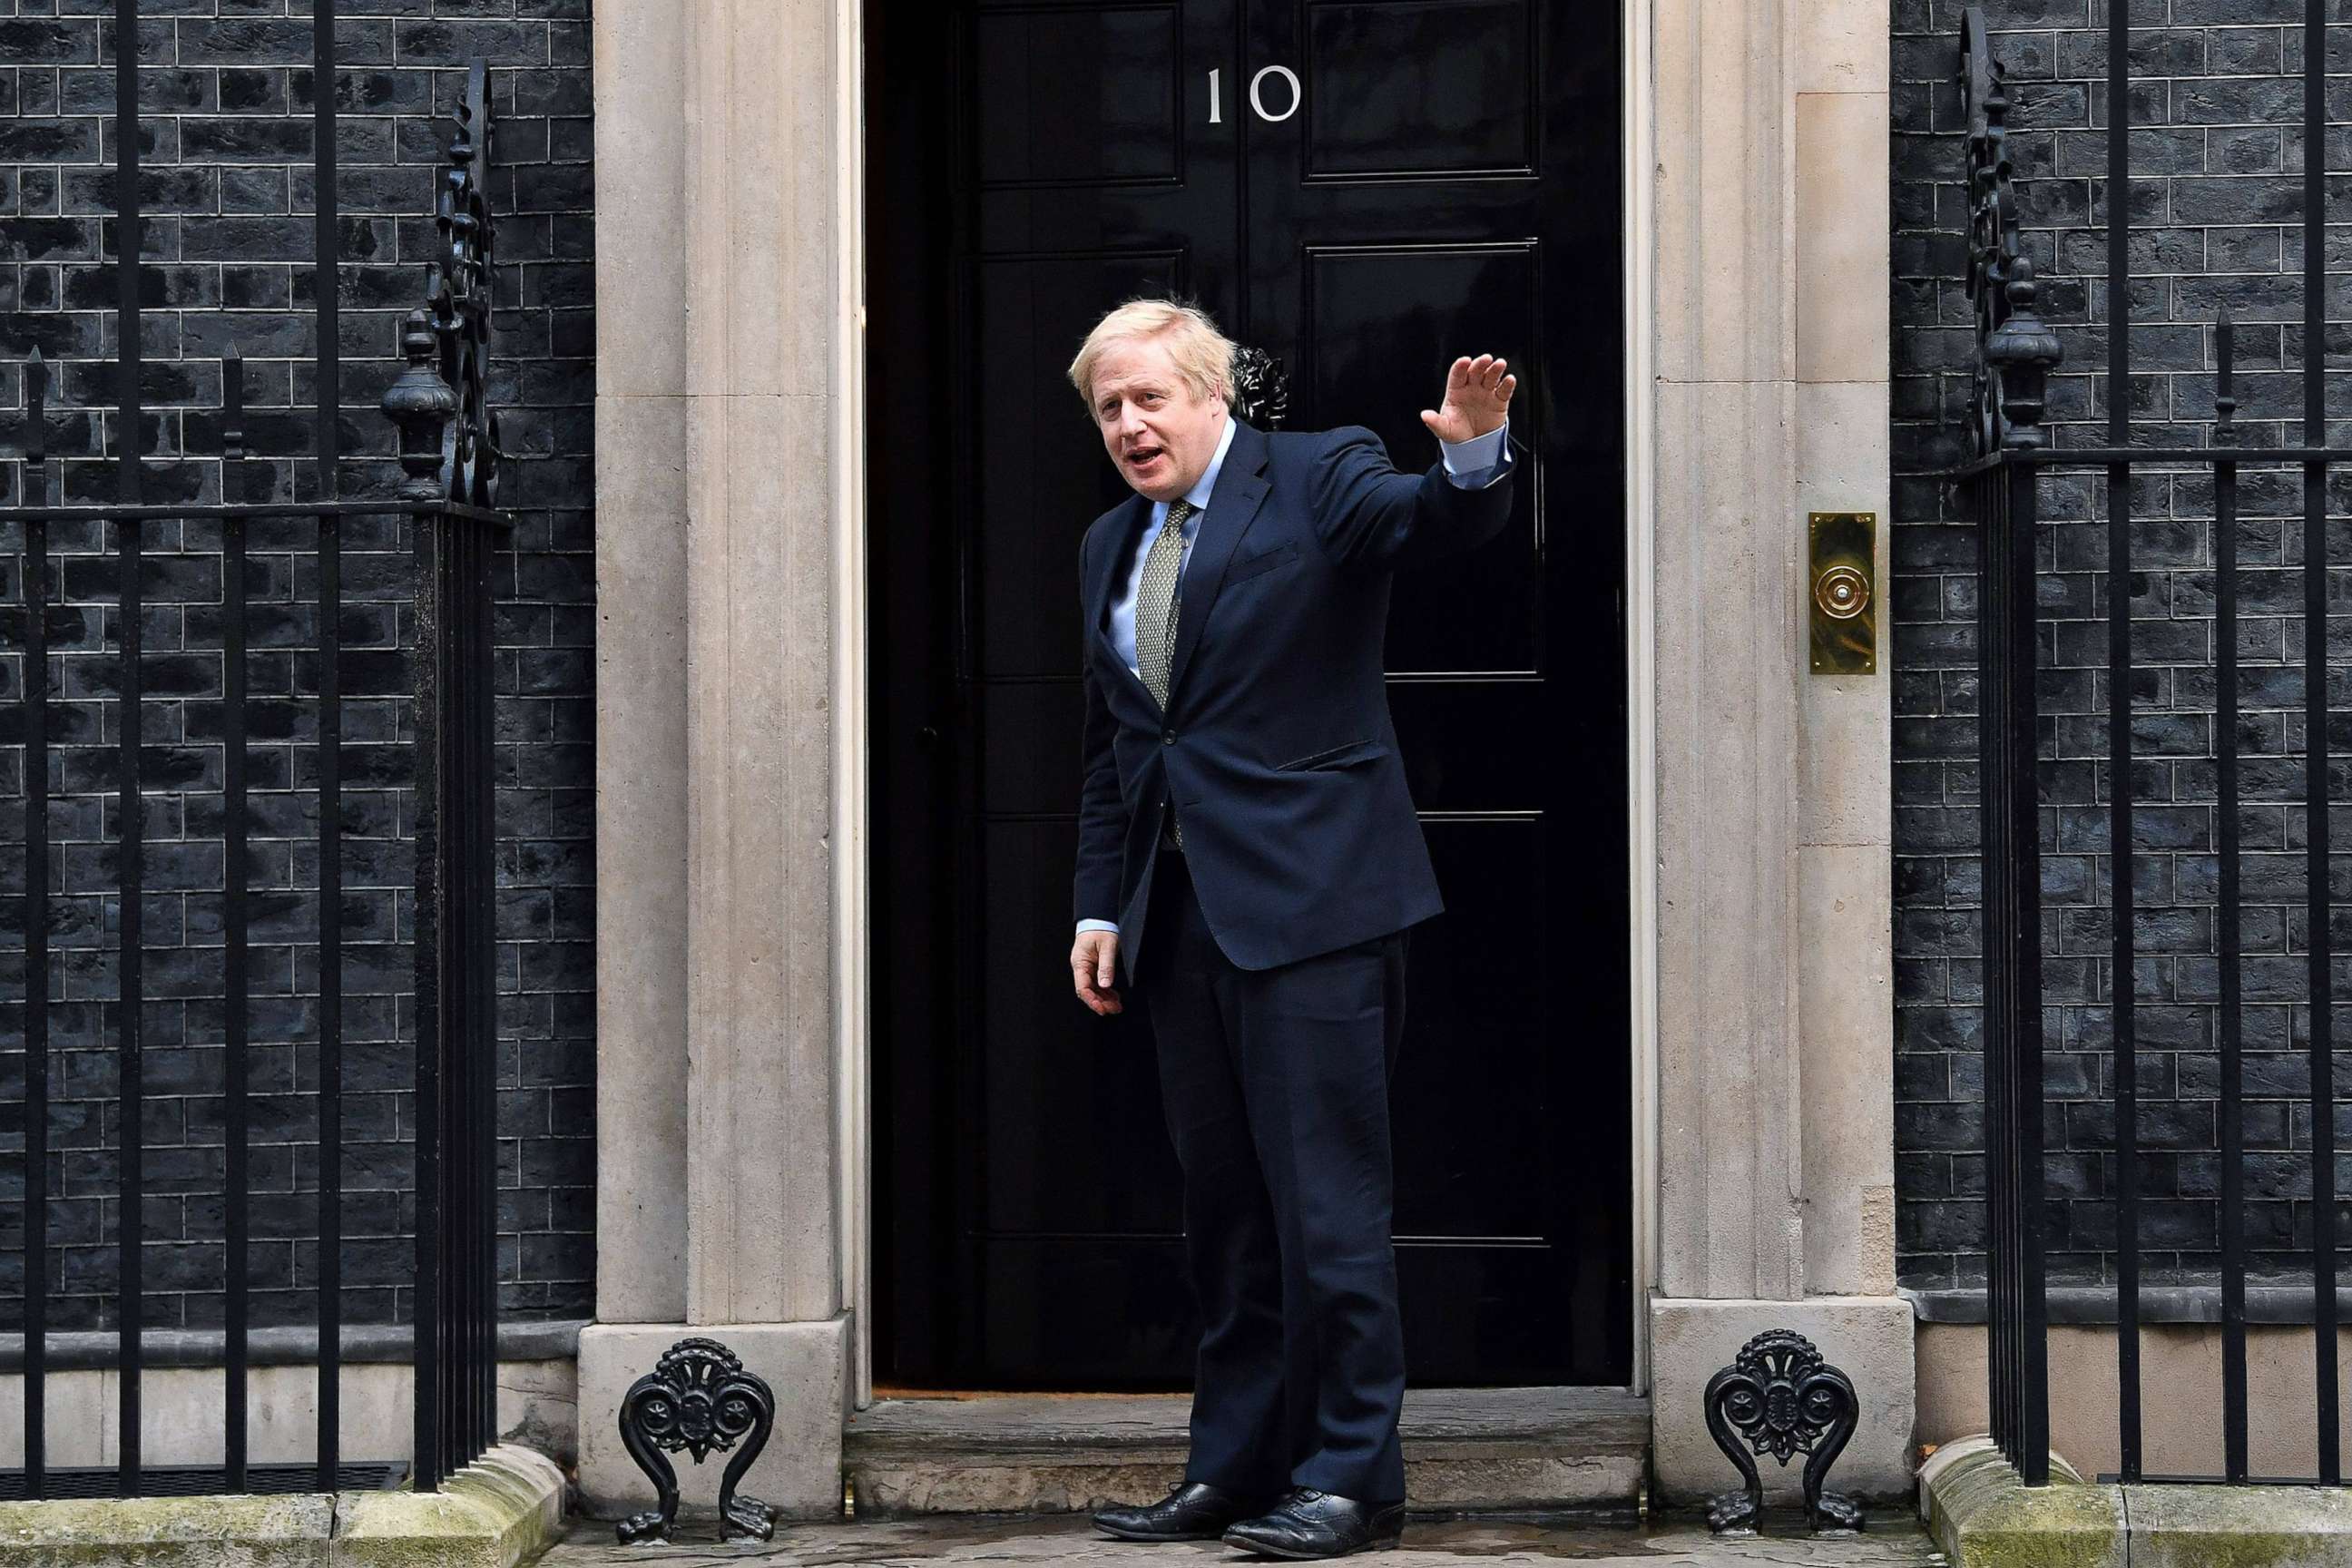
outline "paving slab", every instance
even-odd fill
[[[1081,1518],[1026,1516],[939,1516],[782,1526],[768,1543],[719,1542],[715,1516],[683,1516],[673,1545],[622,1547],[608,1525],[583,1520],[541,1563],[540,1568],[926,1568],[932,1564],[992,1563],[1119,1568],[1235,1568],[1268,1562],[1214,1543],[1142,1544],[1116,1542],[1095,1533]],[[1868,1512],[1866,1531],[1858,1534],[1806,1536],[1798,1515],[1769,1515],[1765,1534],[1716,1538],[1698,1516],[1657,1518],[1648,1525],[1574,1518],[1488,1516],[1411,1520],[1401,1550],[1366,1556],[1367,1568],[1500,1568],[1504,1564],[1577,1563],[1581,1568],[1730,1568],[1737,1563],[1808,1568],[1942,1568],[1946,1559],[1903,1510]]]

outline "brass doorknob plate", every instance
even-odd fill
[[[1810,645],[1811,671],[1818,674],[1875,674],[1875,616],[1874,584],[1875,514],[1867,512],[1815,512],[1809,514]]]

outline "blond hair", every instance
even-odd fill
[[[1231,407],[1234,395],[1233,363],[1235,346],[1222,334],[1210,316],[1199,308],[1162,298],[1145,297],[1129,300],[1106,313],[1088,333],[1067,369],[1068,377],[1091,415],[1093,402],[1091,383],[1098,359],[1115,342],[1162,336],[1177,374],[1195,397],[1219,396]]]

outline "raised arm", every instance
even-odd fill
[[[1511,501],[1510,476],[1515,466],[1508,438],[1507,405],[1517,384],[1502,359],[1483,355],[1454,362],[1440,408],[1422,410],[1423,424],[1442,442],[1442,459],[1419,475],[1396,469],[1378,435],[1360,426],[1336,429],[1317,465],[1313,501],[1316,530],[1326,551],[1342,564],[1383,570],[1407,559],[1471,547],[1496,535],[1508,519]]]

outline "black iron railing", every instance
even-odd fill
[[[415,1279],[413,1484],[430,1490],[495,1440],[495,1006],[492,941],[491,549],[507,522],[496,503],[497,433],[484,394],[492,289],[493,225],[487,195],[491,126],[484,65],[471,66],[437,205],[441,251],[404,335],[406,367],[382,402],[399,429],[404,483],[394,497],[345,498],[340,479],[334,4],[314,4],[317,321],[310,421],[315,500],[252,500],[244,363],[232,349],[223,359],[219,502],[144,504],[145,485],[174,466],[142,459],[138,64],[126,47],[118,68],[115,165],[118,342],[112,501],[65,500],[48,449],[51,379],[37,351],[25,366],[24,505],[0,509],[0,524],[21,530],[25,831],[24,1471],[0,1478],[5,1496],[89,1495],[90,1473],[52,1474],[45,1421],[49,1259],[52,931],[52,611],[62,598],[52,531],[113,542],[118,587],[114,668],[117,956],[115,1006],[118,1436],[113,1492],[300,1489],[304,1477],[248,1459],[251,1205],[251,779],[248,548],[257,529],[315,573],[315,723],[317,1035],[316,1454],[310,1486],[370,1484],[341,1454],[344,1046],[343,544],[349,526],[408,540],[414,621],[406,726],[414,805]],[[142,1452],[144,1273],[142,807],[149,787],[141,638],[142,560],[150,535],[194,522],[220,530],[223,899],[225,1374],[218,1468],[150,1469]],[[116,0],[116,38],[136,38],[136,0]]]
[[[2311,1261],[2318,1481],[2342,1480],[2337,1440],[2336,1280],[2327,816],[2326,479],[2352,451],[2328,446],[2325,399],[2325,10],[2317,0],[2306,6],[2302,447],[2242,445],[2236,423],[2234,331],[2226,310],[2215,324],[2216,401],[2210,444],[2203,447],[2134,446],[2127,393],[2131,275],[2127,205],[2129,95],[2126,6],[2109,6],[2107,424],[2105,447],[2054,449],[2044,426],[2046,387],[2062,345],[2038,314],[2032,261],[2021,247],[2006,138],[2010,105],[1980,10],[1965,12],[1960,49],[1960,83],[1968,116],[1969,292],[1977,314],[1976,376],[1968,426],[1969,462],[1952,474],[1963,514],[1978,521],[1988,1231],[1989,1399],[1994,1437],[2028,1483],[2048,1481],[2042,854],[2045,809],[2037,764],[2051,750],[2036,686],[2042,626],[2036,611],[2040,480],[2045,473],[2075,469],[2103,475],[2107,505],[2105,781],[2107,790],[2120,1479],[2273,1479],[2248,1476],[2237,615],[2240,471],[2262,467],[2301,474]],[[2210,474],[2213,494],[2222,1478],[2151,1478],[2142,1472],[2140,1159],[2134,966],[2133,473],[2154,470]]]

